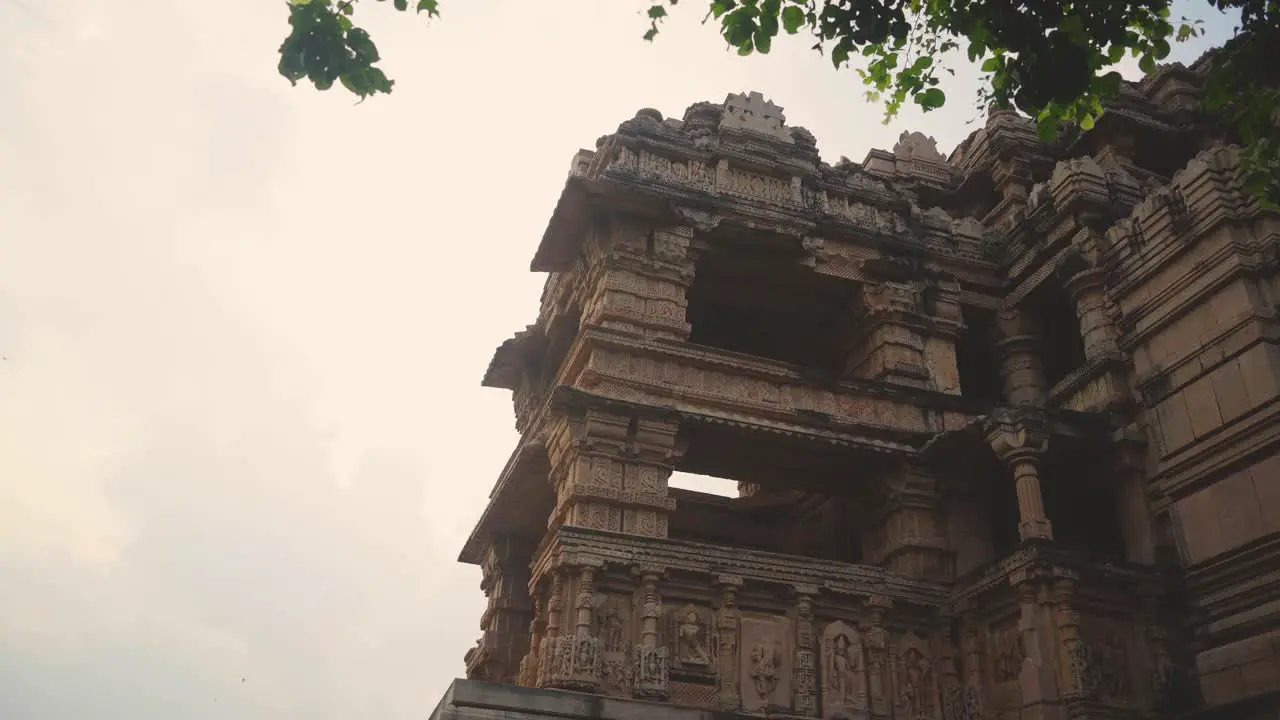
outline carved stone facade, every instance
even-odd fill
[[[1030,120],[1000,110],[948,156],[920,133],[904,133],[892,151],[873,150],[863,162],[822,163],[812,133],[787,124],[781,108],[755,93],[691,106],[679,120],[646,108],[578,156],[532,266],[548,276],[537,321],[498,349],[484,384],[512,390],[521,439],[460,559],[482,565],[490,606],[466,668],[473,679],[751,716],[908,720],[1143,718],[1228,712],[1240,702],[1277,702],[1280,685],[1280,451],[1280,216],[1261,209],[1241,187],[1238,154],[1213,123],[1193,122],[1180,103],[1198,87],[1210,57],[1189,68],[1173,64],[1128,87],[1091,129],[1051,144],[1040,141]],[[737,479],[741,497],[720,498],[668,487],[676,470]]]

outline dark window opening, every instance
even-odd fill
[[[691,326],[690,342],[837,374],[843,369],[837,339],[850,314],[854,287],[848,281],[816,273],[800,265],[795,254],[735,247],[724,251],[707,253],[699,260],[688,296],[687,319]]]
[[[1012,473],[1002,463],[1000,468],[991,474],[994,481],[986,487],[988,493],[987,515],[994,557],[1000,558],[1012,552],[1021,542],[1019,529],[1020,517]]]
[[[1041,464],[1041,489],[1046,515],[1051,523],[1055,543],[1078,552],[1090,560],[1109,562],[1125,561],[1126,551],[1119,511],[1119,504],[1115,486],[1094,479],[1107,477],[1105,473],[1098,472],[1098,463],[1087,459],[1067,457],[1065,452],[1055,455],[1054,462]]]
[[[573,305],[566,314],[558,318],[550,329],[546,342],[546,350],[537,366],[538,386],[540,390],[548,388],[553,384],[579,331],[581,316],[580,309]]]
[[[966,307],[962,310],[966,328],[956,343],[956,358],[962,396],[993,403],[1003,403],[1003,385],[998,357],[994,347],[994,313]]]
[[[1047,388],[1052,388],[1085,362],[1083,340],[1074,302],[1062,288],[1053,282],[1045,282],[1027,300],[1026,308],[1037,321],[1039,326],[1041,357],[1044,369]]]

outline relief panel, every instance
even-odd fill
[[[630,696],[632,688],[632,662],[631,651],[634,614],[630,596],[598,594],[595,606],[595,625],[601,648],[601,687],[604,694],[620,696]]]
[[[1081,634],[1089,651],[1089,675],[1096,684],[1094,691],[1098,700],[1108,703],[1122,705],[1132,704],[1137,699],[1133,682],[1133,653],[1131,649],[1133,623],[1114,618],[1085,618],[1082,623]]]
[[[1026,654],[1024,642],[1015,620],[1010,619],[991,626],[988,642],[988,662],[990,682],[990,700],[995,707],[1008,709],[1018,707],[1021,703],[1021,691],[1019,687],[1019,676]]]
[[[904,720],[937,720],[939,707],[936,679],[931,650],[926,640],[913,633],[905,633],[899,637],[895,643],[892,665],[894,717]]]
[[[841,621],[836,621],[827,625],[821,636],[821,718],[857,718],[869,711],[869,703],[865,649],[861,635],[857,629]]]
[[[713,669],[712,633],[710,619],[711,613],[709,609],[690,604],[671,609],[667,616],[667,634],[672,671],[679,672],[711,673]]]
[[[739,656],[742,700],[742,709],[746,712],[789,709],[791,694],[792,623],[788,618],[757,614],[744,614],[741,621],[741,642]]]

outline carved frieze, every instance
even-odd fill
[[[713,667],[713,657],[709,619],[710,610],[691,604],[687,604],[681,607],[669,609],[667,619],[667,635],[673,669],[706,672]]]

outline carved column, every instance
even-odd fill
[[[657,568],[640,568],[641,615],[640,642],[635,646],[633,663],[634,695],[639,698],[664,701],[669,695],[669,667],[667,647],[659,641],[659,624],[662,613],[662,602],[658,587],[662,571]]]
[[[601,677],[601,643],[594,630],[594,605],[596,576],[603,563],[592,559],[584,558],[578,560],[573,606],[574,625],[572,634],[558,638],[557,649],[561,656],[554,665],[550,685],[554,687],[585,692],[595,692],[599,690]]]
[[[667,482],[679,455],[676,445],[677,422],[640,417],[632,418],[591,409],[569,413],[552,421],[547,441],[557,502],[549,526],[563,525],[621,532],[652,537],[667,537],[669,513],[674,510],[675,501],[668,496]]]
[[[818,587],[813,585],[798,585],[793,588],[796,595],[796,643],[793,678],[793,710],[797,715],[809,717],[818,715],[817,677],[816,646],[812,605],[813,601],[818,592]]]
[[[939,686],[941,697],[943,720],[962,720],[964,704],[964,691],[959,672],[957,652],[952,633],[952,618],[946,618],[943,624],[944,630],[938,634],[936,645],[939,649]]]
[[[1000,370],[1004,385],[1005,398],[1009,404],[1027,406],[1042,406],[1047,396],[1047,386],[1042,360],[1039,354],[1038,329],[1023,312],[1015,310],[1005,310],[997,315],[997,338],[996,349],[1000,359]]]
[[[886,611],[892,607],[892,600],[886,597],[874,596],[867,600],[868,622],[866,637],[869,661],[869,684],[872,718],[888,718],[891,712],[890,689],[887,656],[888,652],[887,633],[884,627],[884,616]]]
[[[694,252],[689,248],[695,229],[686,226],[652,227],[615,220],[598,228],[584,249],[588,288],[583,309],[583,324],[639,335],[647,339],[687,340],[691,328],[686,320],[687,290],[693,279]]]
[[[1024,642],[1025,655],[1018,679],[1022,697],[1022,708],[1021,717],[1030,720],[1056,720],[1063,717],[1060,703],[1053,658],[1047,651],[1050,646],[1050,637],[1041,608],[1040,593],[1040,578],[1029,571],[1019,571],[1009,579],[1017,591],[1021,610],[1018,626]]]
[[[533,612],[533,617],[529,625],[530,640],[527,655],[521,660],[517,684],[527,687],[537,687],[540,651],[546,630],[545,611],[545,603],[542,598],[540,589],[536,589],[531,593]]]
[[[951,581],[953,574],[953,555],[941,530],[940,505],[936,480],[931,473],[920,467],[903,467],[900,472],[887,480],[887,491],[879,515],[881,545],[873,554],[874,562],[905,576],[942,582]]]
[[[1052,529],[1045,512],[1039,477],[1039,461],[1047,447],[1048,438],[1041,422],[1037,417],[1028,414],[1005,411],[994,413],[988,419],[986,427],[988,441],[999,458],[1010,466],[1013,473],[1019,511],[1019,533],[1022,540],[1035,539],[1052,540]]]
[[[568,671],[563,668],[564,663],[572,652],[572,642],[562,648],[561,628],[564,618],[564,582],[562,572],[555,568],[551,572],[551,585],[546,606],[546,633],[539,646],[539,658],[535,684],[539,687],[548,687],[553,686],[555,678],[565,675]]]
[[[965,682],[961,719],[966,720],[981,720],[984,716],[984,698],[982,674],[982,658],[980,648],[980,623],[972,608],[968,608],[962,616],[961,632],[964,658]]]
[[[1118,333],[1108,313],[1104,282],[1105,271],[1101,268],[1079,265],[1072,268],[1075,272],[1065,279],[1065,288],[1075,304],[1086,360],[1092,362],[1105,357],[1113,357],[1119,354]]]
[[[1063,688],[1063,696],[1066,701],[1092,699],[1096,689],[1097,680],[1090,655],[1089,647],[1080,634],[1080,619],[1076,604],[1076,592],[1077,578],[1061,572],[1053,587],[1053,596],[1057,632],[1062,644],[1060,680]]]
[[[882,279],[864,284],[856,317],[845,343],[845,374],[851,377],[864,378],[957,394],[961,392],[954,345],[963,326],[959,308],[959,284],[952,280],[941,281],[915,279],[923,270],[900,266],[897,261],[878,259],[863,264],[864,273]]]
[[[528,591],[532,543],[520,538],[500,536],[491,539],[482,565],[482,588],[489,602],[481,620],[483,635],[477,646],[466,655],[467,677],[503,683],[516,683],[521,659],[528,653],[530,639],[527,632],[532,612],[532,606]]]
[[[1130,426],[1116,432],[1113,436],[1113,458],[1111,469],[1116,481],[1118,507],[1126,550],[1126,559],[1135,563],[1150,565],[1155,562],[1155,532],[1152,512],[1147,489],[1147,447],[1144,435],[1138,427]]]
[[[741,704],[738,656],[739,636],[739,615],[737,607],[737,599],[738,593],[743,584],[743,578],[734,576],[717,576],[717,584],[720,590],[720,604],[716,616],[717,642],[719,683],[718,696],[720,708],[727,711],[737,710]]]

